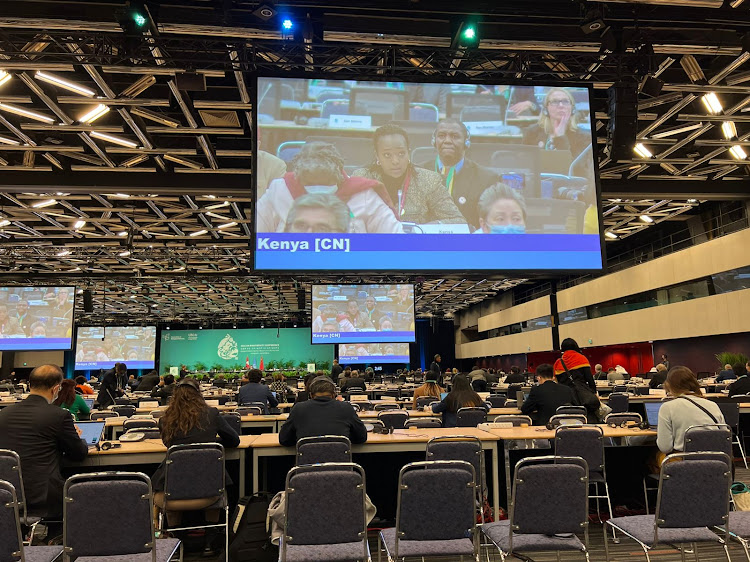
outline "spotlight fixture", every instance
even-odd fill
[[[653,155],[642,143],[638,143],[634,146],[634,150],[640,157],[648,159],[653,157]]]
[[[733,138],[737,137],[737,131],[735,123],[732,121],[727,121],[723,123],[721,127],[723,135],[725,139],[730,140]]]
[[[649,223],[653,223],[654,221],[654,219],[647,215],[641,215],[640,218],[643,222]]]
[[[701,100],[709,113],[718,114],[722,112],[723,107],[717,96],[715,92],[710,92],[701,96]]]
[[[734,145],[730,147],[729,151],[734,158],[738,160],[745,160],[748,156],[740,145]]]
[[[109,112],[110,108],[106,105],[100,104],[93,109],[79,118],[79,122],[88,124],[92,123]]]
[[[655,97],[660,94],[664,85],[664,81],[650,74],[645,76],[640,85],[640,92],[651,97]]]
[[[77,230],[81,229],[82,228],[86,225],[86,221],[82,220],[78,220],[74,225],[74,229]]]
[[[0,70],[0,86],[2,86],[11,80],[12,76],[12,75],[7,72],[3,70]]]
[[[264,2],[257,8],[251,13],[263,21],[267,21],[276,16],[278,12],[274,7],[272,3],[268,2]]]
[[[46,115],[30,110],[2,102],[0,102],[0,110],[6,111],[20,116],[25,117],[50,124],[54,123],[55,119]]]
[[[138,148],[138,143],[130,140],[97,131],[94,131],[89,134],[93,137],[103,141],[129,148]]]
[[[294,24],[292,20],[288,18],[284,18],[281,25],[283,31],[288,32],[292,31],[294,27]]]
[[[93,97],[97,94],[94,90],[49,73],[42,71],[37,71],[34,76],[37,79],[87,97]]]
[[[610,231],[606,231],[605,234],[606,237],[613,240],[618,238],[618,235]]]
[[[38,208],[36,209],[48,207],[56,204],[58,202],[54,199],[48,199],[50,200],[46,200],[38,202],[32,205],[33,208]]]
[[[477,24],[472,21],[465,21],[460,24],[455,42],[458,47],[471,48],[477,48],[480,42],[480,38]]]
[[[693,55],[686,54],[681,57],[680,63],[688,78],[694,83],[705,83],[706,81],[705,75],[697,61]]]
[[[606,26],[606,24],[603,19],[603,15],[600,9],[596,8],[588,11],[579,28],[586,34],[588,34],[603,31]]]

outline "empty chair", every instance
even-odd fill
[[[438,428],[442,427],[442,421],[437,418],[414,418],[408,420],[405,424],[405,428],[415,427],[420,428]]]
[[[575,414],[556,414],[550,418],[548,425],[554,428],[560,425],[580,424],[584,424],[588,421],[585,415]]]
[[[435,402],[440,402],[439,398],[428,396],[418,397],[416,400],[416,408],[422,408],[428,406]]]
[[[238,407],[234,410],[242,416],[251,415],[263,415],[264,411],[262,407],[258,406],[242,406]]]
[[[727,468],[731,461],[725,453],[690,453],[682,452],[667,456],[661,467],[657,499],[656,513],[652,515],[642,515],[612,518],[606,522],[604,535],[606,560],[610,559],[606,529],[608,525],[632,538],[641,546],[648,561],[650,549],[657,545],[694,543],[696,561],[699,557],[697,550],[697,542],[718,542],[723,546],[727,559],[730,560],[727,544],[730,535],[726,532],[724,540],[709,530],[710,527],[724,526],[728,523],[731,471]]]
[[[123,421],[123,432],[127,432],[134,429],[138,430],[153,429],[158,429],[158,421],[153,419],[145,419],[140,418],[136,419],[127,419]]]
[[[612,412],[606,416],[604,422],[609,425],[619,426],[628,425],[632,423],[638,425],[642,423],[642,419],[641,415],[635,412],[620,412],[616,413]]]
[[[411,157],[411,162],[427,162],[431,161],[434,162],[437,155],[437,151],[434,147],[430,146],[424,146],[420,147],[417,147],[412,150]]]
[[[329,119],[331,115],[349,115],[349,99],[329,99],[324,101],[321,107],[320,118]]]
[[[132,405],[132,401],[128,398],[120,397],[116,398],[115,399],[114,405]]]
[[[131,405],[115,405],[111,406],[111,410],[117,414],[122,417],[130,417],[136,414],[136,407]]]
[[[51,562],[58,559],[62,554],[63,548],[59,546],[24,546],[22,535],[20,513],[20,503],[17,499],[16,489],[13,484],[0,478],[0,560],[7,561]]]
[[[509,519],[482,525],[482,533],[500,550],[502,561],[507,556],[518,552],[533,551],[556,551],[559,560],[559,551],[580,551],[589,561],[588,546],[588,467],[583,459],[573,457],[545,456],[523,459],[516,465]],[[582,529],[584,534],[583,542],[576,536]]]
[[[361,411],[368,411],[373,410],[374,407],[372,402],[364,400],[360,401],[356,401],[351,403],[353,404],[357,404],[359,407]]]
[[[424,103],[409,103],[409,120],[415,122],[437,122],[439,118],[439,111],[438,107],[432,104]]]
[[[606,499],[610,519],[613,513],[606,475],[603,430],[597,426],[562,426],[557,427],[555,434],[555,452],[556,456],[573,457],[579,457],[586,461],[588,469],[588,476],[589,486],[593,486],[593,494],[589,493],[589,499],[595,499],[597,508],[597,515],[601,521],[599,506],[599,499]]]
[[[308,465],[324,463],[352,463],[352,450],[350,441],[346,436],[325,435],[327,436],[306,437],[301,439],[297,442],[296,461],[296,465]]]
[[[411,463],[402,468],[399,475],[396,523],[394,528],[383,529],[379,535],[378,551],[384,546],[389,560],[397,560],[404,557],[441,557],[478,556],[478,539],[475,510],[476,492],[474,468],[470,463],[463,461],[426,461]]]
[[[356,412],[360,412],[362,409],[358,403],[354,402],[349,402],[352,407]]]
[[[525,415],[519,415],[510,414],[506,415],[499,415],[494,418],[493,423],[511,423],[514,427],[518,427],[524,424],[530,426],[532,425],[532,421],[530,417]]]
[[[732,444],[738,446],[742,459],[746,469],[748,468],[748,465],[738,427],[740,414],[739,410],[740,402],[718,402],[718,405],[721,410],[725,422],[731,429],[733,437]],[[734,454],[730,452],[730,457],[734,458]]]
[[[64,492],[64,518],[63,543],[66,556],[64,560],[74,560],[80,557],[91,557],[103,562],[109,559],[118,560],[126,559],[130,562],[169,561],[180,546],[180,541],[175,539],[155,539],[153,523],[153,497],[150,479],[142,473],[119,472],[115,473],[94,473],[75,475],[66,480]]]
[[[277,157],[284,161],[288,164],[292,160],[305,144],[305,141],[287,141],[280,144],[277,149]]]
[[[473,466],[475,475],[477,479],[476,483],[478,495],[478,505],[482,506],[483,495],[486,488],[484,464],[484,455],[481,441],[477,437],[465,436],[440,436],[429,439],[426,449],[426,461],[449,461],[458,460],[468,462]]]
[[[393,88],[365,87],[353,87],[350,92],[350,112],[355,115],[371,115],[373,125],[381,125],[395,119],[403,120],[408,119],[409,108],[408,101],[408,95],[406,91]]]
[[[462,408],[459,408],[456,415],[456,427],[477,427],[480,423],[484,423],[486,421],[487,411],[484,407],[466,407]]]
[[[286,484],[284,529],[280,544],[280,562],[301,562],[310,560],[343,561],[369,561],[370,555],[367,537],[367,523],[365,511],[366,484],[364,471],[359,465],[352,463],[325,463],[321,465],[303,465],[294,467],[287,473]],[[328,489],[331,493],[320,493]]]
[[[114,411],[108,410],[106,411],[92,411],[90,415],[90,421],[96,421],[103,420],[107,418],[115,417],[119,417],[119,414]]]
[[[614,384],[613,387],[612,393],[615,394],[619,393],[623,393],[627,394],[627,386],[623,384]]]
[[[629,409],[629,397],[627,393],[617,392],[613,392],[609,397],[608,404],[612,411],[612,413],[618,413],[627,412]]]
[[[403,410],[386,410],[378,413],[378,418],[384,425],[386,427],[397,429],[405,429],[405,422],[409,420],[409,415],[407,411]]]
[[[34,529],[41,519],[40,517],[32,516],[28,515],[24,489],[20,457],[15,451],[4,449],[0,449],[0,480],[10,483],[16,489],[16,499],[19,515],[20,524],[31,528],[28,536],[33,536]]]
[[[556,409],[556,414],[568,414],[581,415],[586,416],[587,412],[585,406],[579,406],[566,405],[560,406]]]
[[[684,440],[684,452],[695,452],[708,451],[712,452],[725,453],[729,459],[733,459],[732,452],[732,430],[728,424],[702,424],[704,425],[692,426],[686,430]]]
[[[220,416],[225,419],[228,423],[235,431],[238,435],[242,435],[242,429],[241,424],[242,422],[240,413],[236,411],[231,411],[229,412],[221,412]]]
[[[401,409],[399,404],[394,402],[395,403],[386,403],[376,404],[374,407],[375,412],[376,411],[397,410]]]
[[[464,122],[481,121],[502,121],[504,116],[501,107],[497,105],[490,105],[486,106],[478,105],[476,106],[467,106],[462,108],[460,114],[460,120]]]
[[[487,397],[486,401],[490,403],[493,408],[503,408],[507,400],[507,397],[502,395],[492,395],[492,394]]]
[[[486,95],[471,93],[460,93],[452,92],[447,95],[447,100],[446,115],[449,117],[460,117],[464,108],[476,106],[487,107],[493,106],[496,108],[495,113],[501,115],[500,120],[504,114],[507,102],[504,96]]]
[[[330,99],[341,99],[345,97],[345,92],[343,88],[329,88],[331,89],[326,89],[319,92],[316,97],[316,101],[319,103],[322,103]]]

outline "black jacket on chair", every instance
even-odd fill
[[[328,435],[339,435],[348,437],[353,444],[364,443],[367,438],[367,432],[365,426],[350,403],[325,397],[312,399],[294,405],[287,420],[282,427],[279,433],[279,441],[282,446],[295,446],[299,438]]]
[[[546,381],[542,384],[531,388],[528,397],[521,406],[521,413],[527,415],[531,415],[535,425],[546,425],[554,414],[559,406],[568,405],[572,404],[573,398],[573,394],[571,388],[563,384],[560,384],[553,381]]]
[[[87,445],[77,434],[71,413],[61,407],[49,404],[45,398],[37,395],[31,395],[20,403],[0,409],[0,448],[13,450],[20,455],[24,487],[29,513],[33,515],[53,517],[62,515],[64,479],[61,474],[60,464],[63,456],[72,461],[81,461],[88,455]]]

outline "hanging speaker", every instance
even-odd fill
[[[297,298],[298,302],[297,305],[299,310],[305,310],[306,302],[306,291],[303,289],[299,289],[297,293]]]
[[[83,301],[84,311],[91,314],[94,310],[93,303],[93,298],[92,293],[89,289],[85,289],[82,294],[83,296]]]

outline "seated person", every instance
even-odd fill
[[[608,369],[607,380],[609,384],[614,384],[625,380],[625,375],[622,373],[617,371],[617,369],[613,367]]]
[[[351,213],[349,231],[359,233],[402,233],[403,229],[394,210],[392,201],[381,182],[359,177],[349,177],[344,172],[345,160],[333,145],[321,142],[306,143],[291,162],[291,171],[286,173],[283,178],[273,180],[257,203],[257,232],[283,232],[288,230],[287,223],[289,213],[296,199],[310,193],[322,193],[334,195],[347,205]]]
[[[76,422],[82,419],[87,419],[90,413],[90,409],[83,397],[75,392],[75,381],[72,379],[63,379],[59,393],[54,404],[68,410],[71,414]]]
[[[662,386],[666,380],[667,376],[667,367],[661,363],[656,366],[656,373],[652,374],[651,378],[649,382],[649,386],[652,390]]]
[[[352,370],[344,381],[340,388],[342,393],[354,390],[366,390],[366,383],[364,379],[360,376],[358,370]]]
[[[92,387],[89,384],[88,385],[84,376],[79,376],[75,378],[76,387],[76,391],[83,395],[94,395],[95,393]]]
[[[558,407],[573,404],[573,393],[570,387],[557,383],[554,374],[552,364],[540,364],[535,371],[539,384],[531,388],[528,396],[521,406],[521,413],[532,417],[534,425],[546,426],[551,417],[555,415]]]
[[[283,398],[290,390],[286,381],[286,377],[282,373],[278,372],[273,374],[273,380],[269,386],[270,390],[277,393],[277,397],[280,394]]]
[[[417,409],[417,399],[423,397],[434,397],[439,402],[441,394],[445,392],[444,388],[438,385],[436,379],[428,373],[426,382],[415,389],[413,397],[412,409]]]
[[[278,401],[269,387],[261,383],[263,376],[262,372],[258,369],[249,369],[246,374],[248,383],[242,386],[237,396],[238,405],[242,406],[252,403],[258,403],[263,405],[264,409],[264,414],[269,414],[268,407],[274,408],[278,405]]]
[[[497,183],[485,190],[479,198],[478,206],[479,228],[473,233],[478,234],[524,234],[526,230],[526,221],[527,213],[525,200],[518,191],[502,183]]]
[[[737,378],[737,376],[734,372],[731,365],[727,364],[724,367],[724,368],[716,379],[717,384],[726,380],[733,380]]]
[[[350,298],[347,303],[347,308],[346,313],[349,320],[356,330],[374,330],[374,327],[373,323],[367,315],[360,310],[358,302],[355,298]]]
[[[509,385],[512,384],[526,384],[526,378],[521,372],[519,367],[514,365],[510,368],[510,373],[505,379],[504,383]]]
[[[570,150],[573,161],[591,142],[591,135],[578,128],[577,117],[575,109],[575,101],[571,93],[564,88],[554,87],[548,91],[543,103],[543,108],[538,123],[527,128],[523,134],[523,144],[537,146],[545,150]]]
[[[174,375],[168,374],[162,377],[158,385],[151,390],[151,398],[159,398],[161,406],[167,404],[175,389],[175,379]]]
[[[750,394],[750,379],[747,375],[748,373],[747,369],[748,365],[747,364],[743,366],[740,362],[732,366],[733,371],[737,376],[737,380],[728,386],[729,397]]]
[[[340,199],[334,195],[322,193],[308,193],[297,198],[292,205],[286,218],[285,231],[295,233],[345,233],[349,231],[350,219],[349,207]]]
[[[469,380],[466,376],[461,375],[453,376],[451,392],[440,402],[432,405],[432,409],[433,413],[442,413],[443,427],[456,427],[457,421],[457,413],[459,409],[467,407],[481,407],[488,411],[489,407],[471,387]]]
[[[309,387],[310,399],[295,405],[292,409],[287,420],[280,429],[279,436],[279,443],[283,446],[295,446],[298,440],[304,437],[331,435],[339,435],[348,437],[353,444],[364,443],[367,439],[367,430],[350,403],[336,400],[336,389],[332,380],[326,376],[319,376],[312,380]]]
[[[606,375],[603,371],[603,367],[600,363],[595,365],[594,379],[597,380],[604,380],[606,379]]]

